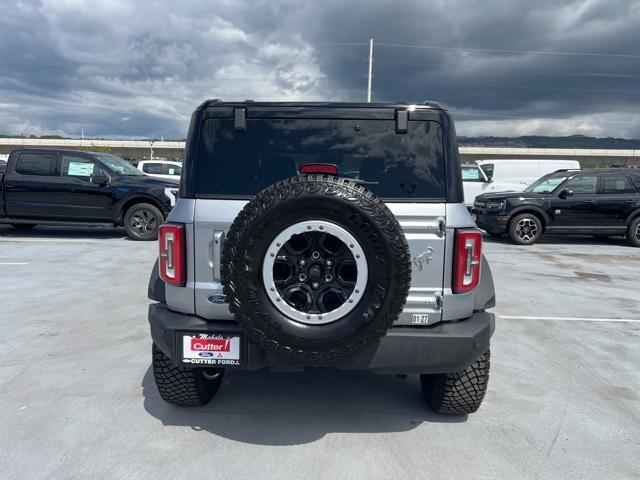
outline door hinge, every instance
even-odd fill
[[[401,110],[399,109],[395,111],[396,129],[396,133],[400,134],[408,132],[408,121],[409,115],[407,110]]]
[[[435,302],[435,306],[437,310],[442,310],[443,306],[443,294],[440,292],[436,292],[434,295]]]
[[[234,108],[233,112],[234,114],[234,131],[247,131],[246,108]]]

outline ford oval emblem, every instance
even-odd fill
[[[215,304],[222,304],[226,303],[226,296],[221,294],[217,294],[215,295],[210,295],[207,299],[210,303]]]
[[[200,352],[197,354],[201,357],[213,357],[214,355],[214,353],[212,352]]]

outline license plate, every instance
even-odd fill
[[[429,324],[429,315],[427,314],[413,314],[412,317],[412,323],[415,324]]]
[[[183,335],[182,340],[183,353],[182,358],[183,363],[189,364],[232,366],[240,366],[240,336],[236,336],[209,334],[199,334],[197,335]]]

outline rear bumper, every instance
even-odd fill
[[[486,312],[477,312],[467,319],[455,322],[445,322],[428,327],[394,327],[374,346],[355,357],[341,360],[328,366],[346,370],[371,370],[379,373],[400,374],[448,373],[461,370],[472,363],[489,348],[490,338],[494,330],[494,315]],[[310,365],[297,364],[266,351],[247,339],[239,325],[235,322],[206,320],[196,316],[173,312],[162,303],[150,304],[148,317],[153,341],[177,366],[188,368],[181,363],[180,334],[215,333],[226,335],[241,335],[242,364],[241,369],[254,370],[265,368],[294,371],[301,370]]]

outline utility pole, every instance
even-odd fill
[[[367,103],[371,103],[372,99],[372,72],[373,50],[373,41],[372,37],[369,41],[369,46],[368,69],[368,80],[367,99]]]

